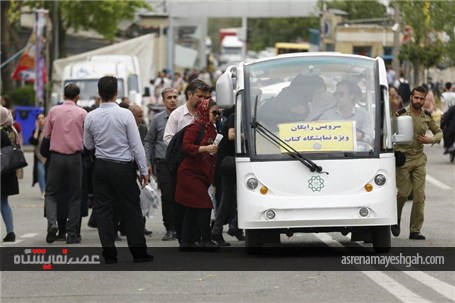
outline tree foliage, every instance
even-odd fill
[[[81,29],[87,30],[92,29],[104,36],[107,40],[112,40],[117,32],[117,26],[120,20],[126,19],[129,20],[133,19],[138,9],[143,8],[151,9],[144,0],[106,0],[90,1],[58,1],[58,7],[63,28],[60,30],[66,30],[71,28],[77,31]],[[44,1],[28,0],[24,3],[31,8],[45,8],[54,11],[54,1]]]
[[[333,1],[325,1],[319,0],[318,6],[322,9],[322,2],[326,3],[328,9],[338,9],[347,12],[349,20],[362,19],[379,18],[386,17],[386,7],[381,3],[377,0],[363,1],[354,0],[350,1],[337,0]]]
[[[250,36],[248,48],[251,50],[261,50],[267,47],[272,47],[277,42],[287,42],[308,41],[310,27],[318,29],[320,26],[318,17],[307,17],[305,18],[266,18],[250,19],[248,23],[248,29]]]
[[[57,14],[59,33],[59,52],[62,58],[66,56],[66,36],[67,30],[71,28],[75,31],[82,30],[93,30],[99,33],[107,40],[113,40],[118,30],[118,23],[122,20],[129,20],[133,19],[138,9],[143,8],[152,9],[144,0],[109,0],[87,1],[80,0],[72,1],[58,1],[58,6],[55,5],[55,1],[35,0],[26,0],[24,4],[33,9],[43,8],[48,10],[51,17]]]
[[[455,21],[455,4],[453,0],[445,1],[408,1],[395,1],[394,4],[398,5],[400,9],[403,27],[408,26],[411,28],[411,35],[410,40],[402,44],[400,48],[400,60],[407,60],[413,64],[414,74],[414,82],[419,84],[419,74],[421,66],[428,68],[436,65],[441,62],[445,58],[453,63],[455,62],[455,39],[454,35]],[[441,40],[441,33],[444,32],[450,37],[450,41],[445,42]]]

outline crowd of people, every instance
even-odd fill
[[[166,109],[155,116],[147,127],[142,107],[124,98],[117,104],[117,82],[115,77],[102,77],[98,83],[99,101],[88,110],[77,106],[81,88],[73,83],[64,86],[64,103],[52,107],[47,116],[42,113],[36,116],[35,128],[28,142],[34,146],[33,185],[38,182],[44,205],[44,215],[47,220],[46,243],[64,241],[68,244],[81,243],[81,216],[88,216],[88,205],[92,203],[93,211],[88,225],[97,228],[106,263],[117,263],[117,252],[115,246],[119,231],[126,236],[134,262],[148,262],[154,259],[147,252],[145,235],[152,233],[145,229],[145,219],[142,214],[139,201],[140,191],[152,177],[156,177],[161,194],[163,221],[166,231],[162,241],[178,241],[181,251],[194,248],[219,249],[220,241],[212,241],[211,226],[216,219],[212,216],[212,209],[220,204],[213,202],[207,190],[214,181],[219,147],[214,142],[217,132],[216,123],[221,113],[211,95],[211,85],[196,77],[185,88],[186,102],[178,107],[178,90],[170,86],[161,90],[161,97]],[[12,212],[7,197],[19,193],[18,179],[15,172],[12,176],[2,175],[2,215],[7,228],[7,235],[3,241],[15,241]],[[171,173],[165,162],[167,144],[177,132],[188,125],[183,140],[182,149],[186,156],[176,172]],[[19,136],[13,125],[12,113],[5,107],[1,107],[2,147],[12,141],[17,142]],[[229,231],[243,241],[243,233],[238,230]],[[196,140],[200,129],[204,129],[202,139]],[[223,239],[221,245],[228,245]],[[236,218],[224,218],[231,221]]]
[[[166,230],[162,241],[178,241],[181,251],[196,249],[216,250],[230,244],[223,239],[223,225],[229,224],[228,234],[242,241],[246,239],[237,225],[234,137],[234,108],[224,110],[224,120],[219,119],[222,114],[212,97],[212,79],[207,71],[194,72],[182,76],[177,73],[172,81],[162,72],[153,82],[153,97],[164,105],[164,110],[158,113],[146,124],[142,107],[132,103],[126,96],[117,104],[117,79],[109,75],[98,80],[98,101],[88,110],[77,106],[81,88],[72,83],[65,86],[63,103],[50,109],[47,117],[42,113],[36,116],[35,128],[29,140],[34,147],[33,184],[38,183],[47,221],[46,242],[64,241],[68,244],[81,243],[81,216],[88,216],[88,205],[94,208],[88,225],[97,228],[106,263],[117,263],[115,241],[119,239],[118,232],[126,236],[134,262],[150,262],[154,257],[148,254],[145,235],[152,234],[146,228],[139,201],[140,191],[152,177],[156,178],[161,194],[163,224]],[[415,143],[397,148],[402,152],[419,149],[418,157],[407,155],[408,160],[397,172],[399,223],[402,207],[410,194],[414,193],[414,204],[411,216],[410,239],[426,239],[419,231],[423,223],[425,164],[422,145],[439,142],[442,133],[431,116],[436,107],[429,87],[420,86],[411,90],[402,75],[389,85],[390,115],[409,115],[413,117],[415,131],[419,132]],[[357,91],[348,80],[337,84],[335,99],[328,99],[329,105],[319,108],[310,101],[307,108],[302,109],[306,115],[331,119],[344,114],[355,115],[363,131],[360,135],[368,137],[372,131],[363,112],[352,110]],[[443,114],[441,124],[444,134],[444,146],[447,153],[455,150],[455,87],[448,81],[441,96]],[[8,203],[8,197],[19,193],[18,179],[15,173],[10,175],[2,175],[1,210],[7,233],[3,241],[15,241],[12,210]],[[15,128],[11,110],[0,106],[2,147],[13,142],[20,143],[20,134]],[[170,141],[184,129],[180,150],[186,155],[176,170],[172,172],[166,162],[166,152]],[[322,96],[327,88],[314,82],[315,96]],[[434,137],[426,137],[422,130],[433,131]],[[399,224],[392,229],[394,235],[401,233]],[[220,144],[214,143],[218,133],[223,135]],[[212,197],[208,191],[215,184],[216,193]],[[180,101],[182,93],[185,103]],[[430,109],[424,108],[430,102]]]

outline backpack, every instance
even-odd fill
[[[169,169],[172,174],[176,173],[177,170],[180,164],[184,159],[185,155],[182,151],[182,147],[183,139],[185,131],[191,124],[186,126],[180,130],[174,135],[169,144],[166,151],[165,161]],[[199,134],[196,140],[195,144],[198,145],[200,144],[205,134],[205,128],[201,123],[200,126]]]

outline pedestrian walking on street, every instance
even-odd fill
[[[6,173],[1,175],[1,213],[6,229],[7,234],[3,240],[3,242],[15,242],[16,237],[14,232],[13,215],[8,199],[9,196],[15,195],[19,194],[19,186],[16,171]],[[0,106],[0,118],[1,140],[1,148],[10,145],[14,142],[18,145],[19,141],[17,132],[14,128],[13,123],[13,118],[11,112],[6,108]]]
[[[66,225],[67,237],[67,244],[73,244],[81,242],[77,235],[80,223],[80,215],[82,188],[82,168],[83,132],[84,122],[87,112],[76,105],[79,99],[80,91],[79,87],[74,83],[70,83],[64,87],[64,96],[65,100],[62,105],[57,105],[51,108],[45,122],[44,133],[44,137],[50,139],[50,149],[51,155],[47,172],[45,203],[46,216],[48,221],[48,232],[46,238],[46,243],[53,243],[57,238],[57,209],[58,199],[66,193],[69,199],[65,201],[68,208],[68,221]]]
[[[177,132],[193,122],[196,114],[198,105],[210,95],[211,88],[204,81],[195,78],[186,88],[186,95],[187,101],[172,112],[169,116],[164,132],[163,139],[166,144],[168,144]],[[181,237],[180,231],[182,230],[183,215],[184,211],[177,202],[175,204],[176,175],[171,173],[170,178],[171,182],[171,191],[174,208],[175,227],[178,239],[180,243]]]
[[[144,112],[141,106],[137,104],[130,104],[129,109],[132,112],[136,122],[139,131],[141,142],[144,146],[144,140],[148,132],[148,129],[146,123],[145,125],[144,116]],[[145,226],[146,222],[146,218],[144,215],[144,235],[149,236],[150,236],[154,233],[151,231],[147,230]],[[121,221],[122,223],[122,227],[124,227],[123,225],[123,221]],[[149,174],[150,176],[150,172],[149,170]]]
[[[133,257],[133,262],[148,262],[153,261],[153,256],[148,254],[144,232],[144,226],[140,204],[140,189],[137,183],[136,164],[140,172],[140,183],[143,188],[148,182],[147,166],[144,149],[140,139],[138,128],[133,115],[130,110],[119,107],[115,101],[118,93],[117,80],[114,76],[104,76],[98,82],[98,92],[101,99],[100,107],[87,115],[84,131],[84,145],[89,150],[95,150],[94,184],[98,231],[103,250],[102,254],[106,264],[117,263],[117,250],[114,243],[117,229],[113,222],[115,207],[120,209],[125,226],[125,230],[129,249]]]
[[[221,246],[229,246],[231,243],[226,242],[222,234],[223,230],[223,225],[229,223],[229,229],[227,233],[231,236],[235,237],[240,241],[244,241],[245,238],[242,230],[238,228],[237,219],[236,175],[235,158],[235,112],[228,117],[228,118],[222,128],[221,133],[224,136],[219,145],[219,149],[217,155],[217,173],[221,175],[221,188],[222,190],[220,202],[216,214],[216,219],[211,231],[212,239]]]
[[[213,143],[217,135],[215,124],[220,112],[216,104],[213,100],[203,100],[199,105],[197,109],[197,115],[194,123],[187,128],[184,135],[182,145],[182,152],[186,155],[177,170],[177,183],[175,197],[175,201],[183,208],[180,248],[184,250],[196,248],[214,249],[218,249],[219,245],[211,240],[210,227],[210,219],[213,206],[208,190],[211,184],[213,184],[216,161],[216,154],[218,150],[218,146]],[[198,145],[197,143],[202,126],[204,129],[204,136]]]
[[[158,186],[161,191],[161,195],[163,223],[165,227],[166,232],[162,239],[163,241],[176,240],[176,235],[175,222],[173,209],[174,207],[173,195],[171,192],[170,172],[165,161],[167,145],[163,140],[164,130],[170,114],[177,108],[178,93],[175,88],[165,88],[162,92],[163,101],[166,109],[154,117],[149,126],[148,132],[144,140],[144,145],[149,167],[149,174],[152,174],[152,168],[154,169],[154,173],[157,178]]]
[[[398,218],[398,225],[392,226],[392,233],[396,238],[400,233],[400,225],[402,210],[410,194],[413,193],[413,202],[410,221],[410,230],[409,239],[416,240],[426,240],[425,236],[421,234],[421,230],[424,220],[425,192],[425,188],[426,166],[427,158],[423,150],[423,145],[439,143],[443,135],[441,129],[434,120],[429,112],[423,109],[428,91],[422,86],[418,86],[411,91],[410,104],[396,113],[396,117],[406,115],[412,117],[414,128],[413,142],[408,144],[401,144],[396,146],[396,151],[402,152],[405,156],[406,160],[404,165],[397,168],[396,175],[396,183],[398,192],[397,196]],[[433,133],[433,138],[426,135],[428,129]]]
[[[36,116],[35,129],[33,130],[32,135],[29,139],[30,144],[35,145],[34,152],[34,157],[33,176],[32,187],[38,182],[41,194],[41,199],[45,200],[44,199],[46,180],[45,164],[47,159],[42,154],[41,156],[40,150],[44,135],[45,114],[41,113]]]
[[[206,83],[198,79],[194,79],[188,86],[186,90],[186,94],[187,100],[183,105],[178,107],[175,111],[172,112],[168,119],[164,133],[163,139],[168,145],[174,135],[180,130],[186,126],[192,123],[196,114],[198,105],[205,99],[210,96],[210,87]]]

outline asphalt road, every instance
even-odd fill
[[[371,256],[371,244],[353,243],[346,237],[336,233],[296,235],[290,239],[282,236],[282,241],[292,246],[298,243],[310,248],[309,252],[304,250],[260,256],[247,256],[241,248],[244,244],[225,234],[225,239],[239,249],[228,250],[224,249],[217,253],[182,253],[177,250],[177,243],[160,241],[164,233],[159,211],[153,219],[147,220],[147,227],[154,234],[146,239],[151,253],[155,255],[155,261],[149,265],[133,264],[128,253],[124,248],[117,264],[119,271],[104,267],[97,271],[55,271],[49,270],[19,271],[2,271],[1,276],[1,302],[233,302],[455,302],[455,277],[453,273],[453,257],[455,253],[455,200],[455,163],[449,163],[449,156],[442,156],[442,146],[426,147],[428,157],[426,193],[425,223],[422,232],[427,237],[427,241],[411,241],[407,239],[411,203],[405,206],[402,219],[402,235],[391,240],[394,247],[407,248],[409,254],[438,252],[438,247],[450,247],[443,253],[452,255],[450,267],[440,267],[435,271],[433,267],[414,265],[405,271],[365,266],[352,265],[344,268],[340,264],[344,252],[354,250],[356,256]],[[52,248],[59,245],[70,249],[85,248],[96,250],[100,247],[97,230],[87,227],[87,217],[82,220],[82,243],[69,247],[62,242],[49,245],[45,243],[46,221],[43,215],[43,202],[40,198],[38,186],[31,188],[31,165],[25,169],[25,178],[20,181],[20,195],[9,198],[14,214],[15,231],[18,241],[12,244],[2,243],[3,261],[5,249],[24,248]],[[117,247],[126,247],[126,238],[116,243]],[[27,153],[31,163],[32,153]],[[6,232],[2,225],[2,236]]]

